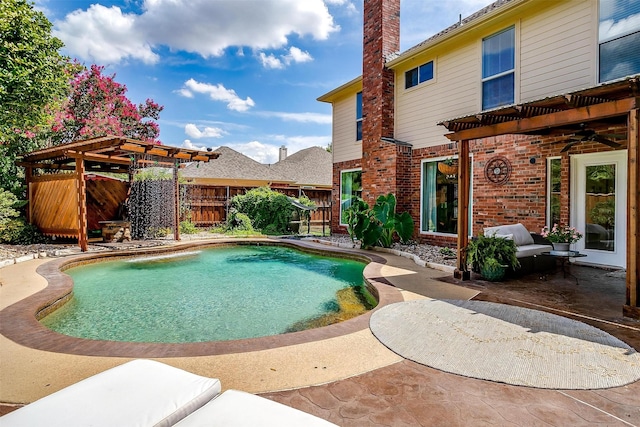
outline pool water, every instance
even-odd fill
[[[71,336],[90,339],[135,342],[179,343],[228,340],[275,335],[299,329],[299,325],[341,310],[337,296],[349,287],[362,291],[364,262],[314,255],[283,247],[244,245],[200,250],[153,257],[104,262],[74,268],[64,271],[74,279],[74,297],[65,305],[40,321],[50,329]]]

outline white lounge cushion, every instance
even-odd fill
[[[523,246],[527,245],[534,244],[534,240],[529,231],[520,223],[515,224],[505,225],[492,227],[488,227],[484,229],[484,236],[491,236],[495,234],[504,235],[512,234],[514,242],[517,246]]]
[[[204,377],[151,360],[134,360],[88,378],[25,406],[0,418],[0,425],[4,427],[25,426],[69,427],[74,426],[102,426],[106,427],[123,426],[171,426],[212,399],[220,393],[221,387],[218,379]]]
[[[554,248],[550,245],[532,244],[531,245],[519,246],[517,247],[516,258],[523,258],[531,256],[539,255],[543,252],[550,251]]]
[[[215,399],[182,420],[176,427],[277,427],[336,427],[335,424],[301,411],[261,397],[235,390],[227,390]]]

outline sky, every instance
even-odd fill
[[[278,162],[279,147],[286,146],[289,155],[312,146],[327,147],[331,142],[331,105],[317,101],[318,97],[361,75],[362,69],[362,0],[35,0],[35,5],[53,24],[53,34],[66,44],[61,53],[77,59],[87,67],[93,64],[105,66],[105,73],[127,87],[127,97],[137,105],[149,98],[164,106],[159,122],[161,142],[166,145],[202,149],[227,146],[262,163]],[[401,51],[405,51],[436,33],[489,4],[492,0],[401,0]]]

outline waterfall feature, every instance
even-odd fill
[[[172,168],[158,167],[158,163],[145,157],[145,155],[137,155],[130,168],[131,185],[128,203],[128,209],[131,226],[131,235],[133,239],[144,240],[160,238],[168,235],[178,227],[175,202],[175,191],[176,185]]]

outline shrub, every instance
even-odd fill
[[[233,208],[237,209],[238,212],[246,214],[250,218],[254,228],[261,230],[268,234],[286,234],[292,214],[295,208],[284,194],[272,190],[267,187],[261,187],[250,190],[246,194],[233,197],[231,203]]]
[[[190,221],[182,221],[180,224],[180,232],[184,234],[197,234],[198,230],[196,226]]]
[[[227,221],[227,230],[246,231],[254,231],[254,229],[250,218],[246,214],[239,212],[235,209],[231,208],[229,213],[229,217]]]
[[[0,243],[26,245],[46,242],[48,239],[40,233],[36,226],[27,223],[24,217],[12,219],[0,224]]]

